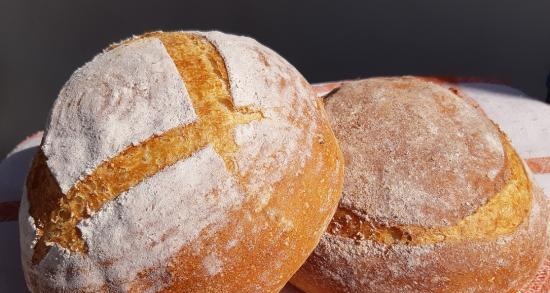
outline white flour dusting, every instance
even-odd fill
[[[123,45],[99,55],[74,73],[61,91],[55,103],[46,129],[43,150],[47,158],[47,163],[65,194],[79,178],[88,174],[103,161],[112,157],[130,145],[138,143],[152,136],[178,126],[185,125],[197,119],[185,86],[175,65],[160,40],[148,38]]]
[[[271,193],[268,187],[281,179],[288,170],[301,170],[310,154],[313,142],[313,135],[316,129],[315,94],[302,76],[286,60],[270,49],[247,37],[230,35],[214,31],[201,34],[214,44],[223,58],[228,72],[233,101],[236,107],[248,107],[262,111],[264,119],[235,127],[235,139],[240,148],[235,155],[239,173],[248,175],[248,187],[250,192],[262,194],[264,202],[266,195]],[[286,169],[279,167],[284,165]]]
[[[159,271],[165,270],[169,259],[185,245],[197,237],[204,228],[218,229],[217,223],[222,223],[228,213],[242,203],[244,196],[238,189],[234,180],[227,172],[220,156],[209,146],[191,157],[163,170],[107,203],[93,216],[82,221],[78,226],[89,248],[88,254],[71,253],[55,244],[40,264],[31,268],[36,277],[42,279],[42,283],[70,289],[99,286],[106,283],[118,284],[116,291],[127,291],[138,273],[150,268]],[[24,263],[30,268],[31,255],[25,254]],[[221,265],[213,263],[211,270],[221,269]],[[21,244],[29,246],[28,240]]]
[[[346,162],[344,191],[340,205],[371,217],[376,221],[393,225],[420,225],[430,227],[452,225],[473,212],[499,189],[498,175],[504,164],[504,154],[499,135],[492,123],[447,88],[412,77],[398,78],[376,78],[346,83],[326,101],[327,112],[337,137],[340,141]]]
[[[88,254],[72,253],[54,244],[42,261],[36,266],[31,266],[32,244],[23,236],[24,262],[32,279],[46,287],[72,289],[87,287],[93,292],[107,283],[114,292],[126,292],[137,279],[140,273],[148,270],[153,279],[170,279],[165,267],[174,255],[204,231],[212,234],[228,222],[227,214],[252,197],[258,201],[254,207],[259,213],[269,203],[274,184],[282,179],[284,173],[300,174],[311,153],[318,123],[321,123],[314,93],[303,77],[280,56],[249,38],[225,35],[218,32],[198,33],[206,36],[216,46],[226,63],[233,100],[236,106],[261,111],[264,117],[260,120],[235,128],[235,140],[239,148],[234,155],[238,173],[246,178],[246,182],[239,182],[243,190],[237,189],[234,174],[229,174],[222,159],[210,146],[150,177],[106,204],[97,213],[77,224],[88,247]],[[151,136],[196,120],[196,115],[177,69],[159,39],[147,38],[133,41],[101,54],[74,74],[64,88],[55,104],[47,131],[44,149],[50,167],[65,192],[80,178],[128,146],[138,144]],[[207,273],[215,275],[224,271],[222,258],[210,251],[200,251],[201,247],[197,246],[197,253],[207,255],[202,262]],[[243,244],[238,240],[255,231],[243,231],[223,245],[231,247]],[[293,219],[284,219],[284,225],[279,230],[290,229]],[[145,291],[156,291],[162,287],[150,287]],[[277,234],[272,240],[276,242],[281,240]],[[254,211],[245,211],[246,216]]]

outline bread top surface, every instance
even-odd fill
[[[20,214],[24,267],[34,271],[34,285],[55,284],[61,288],[102,288],[106,282],[121,285],[125,291],[136,276],[147,276],[151,270],[164,272],[170,258],[184,246],[203,234],[207,227],[213,233],[228,225],[230,215],[244,205],[260,212],[271,202],[277,202],[270,212],[275,216],[285,206],[272,198],[282,193],[273,186],[292,174],[299,188],[305,164],[316,170],[324,170],[336,186],[341,180],[336,142],[313,148],[315,142],[333,139],[329,130],[319,130],[325,122],[312,90],[303,77],[287,62],[274,52],[251,39],[214,32],[157,32],[130,39],[112,47],[75,72],[62,90],[52,110],[42,145],[29,174]],[[324,201],[316,201],[315,205],[323,211],[317,220],[327,224],[337,200],[338,187],[332,186],[333,192],[325,189],[315,196],[327,195]],[[220,260],[211,258],[203,264],[212,275],[222,272]],[[312,237],[294,244],[301,255],[313,248]],[[283,229],[286,225],[274,225],[270,233]],[[273,242],[281,241],[282,234],[271,235]],[[298,267],[293,263],[294,268],[286,268],[283,278]],[[270,286],[279,286],[282,281],[274,278]],[[283,216],[276,216],[276,221],[288,221]],[[119,243],[115,248],[107,238]],[[262,232],[246,230],[239,233]],[[304,189],[296,192],[303,197]]]
[[[441,227],[454,225],[473,213],[504,187],[510,175],[506,166],[507,159],[502,144],[502,137],[494,125],[447,88],[418,78],[406,77],[402,78],[376,78],[346,83],[326,100],[326,108],[337,138],[340,140],[346,163],[345,177],[346,181],[340,208],[352,210],[362,216],[367,216],[378,223],[390,226],[399,225],[409,225],[427,227]]]

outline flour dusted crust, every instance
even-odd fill
[[[445,243],[416,246],[398,244],[388,245],[369,240],[359,241],[325,233],[319,245],[306,263],[290,281],[305,292],[311,293],[324,292],[391,292],[399,293],[422,292],[516,292],[531,280],[536,273],[546,248],[544,233],[547,215],[544,211],[545,207],[539,204],[545,204],[542,193],[537,192],[534,206],[529,218],[513,234],[500,237],[491,241]],[[536,239],[532,240],[534,234]]]
[[[248,124],[238,125],[235,131],[235,139],[240,148],[236,156],[239,169],[244,170],[255,170],[249,174],[248,183],[255,192],[270,193],[258,190],[258,182],[268,182],[267,186],[281,179],[286,170],[277,168],[280,164],[287,165],[287,160],[295,154],[302,155],[299,166],[303,167],[307,159],[307,153],[300,151],[304,149],[310,149],[312,145],[315,123],[308,123],[307,119],[292,121],[291,117],[305,115],[309,112],[307,103],[298,103],[295,97],[312,96],[312,89],[296,70],[288,70],[291,65],[272,50],[263,46],[252,38],[225,34],[218,32],[208,32],[203,34],[208,39],[216,46],[224,60],[227,68],[233,100],[235,106],[262,110],[263,115],[268,119],[254,121]],[[250,163],[262,161],[263,168],[250,168]],[[305,130],[307,137],[301,143],[299,135]],[[290,97],[286,99],[272,98],[277,96]],[[293,87],[286,86],[288,82],[293,82]],[[277,135],[282,132],[286,135]]]
[[[335,92],[326,98],[326,109],[344,154],[346,166],[343,196],[335,217],[317,248],[291,282],[308,293],[325,292],[516,292],[533,277],[544,258],[548,243],[548,205],[540,189],[532,183],[531,176],[503,134],[487,119],[448,88],[421,78],[399,77],[395,78],[377,78],[345,83]]]
[[[550,137],[550,106],[542,102],[527,97],[525,93],[513,88],[503,85],[468,82],[458,84],[459,88],[468,96],[476,100],[483,109],[486,114],[492,119],[507,133],[518,152],[522,157],[526,159],[528,165],[533,172],[534,179],[544,191],[547,198],[550,198],[550,139],[544,139]]]
[[[128,283],[128,276],[135,276],[145,268],[155,267],[160,270],[154,273],[161,275],[168,273],[162,271],[166,263],[181,247],[197,237],[200,232],[208,226],[214,232],[221,227],[214,225],[223,221],[229,211],[242,203],[243,199],[234,182],[225,169],[222,159],[209,147],[198,152],[191,157],[165,169],[104,205],[101,211],[80,222],[78,226],[89,247],[89,251],[86,257],[67,255],[66,251],[56,246],[38,266],[39,271],[52,272],[52,275],[36,277],[53,278],[56,285],[62,288],[72,288],[101,287],[108,280],[114,283]],[[196,195],[192,197],[171,197],[166,195],[179,193]],[[217,189],[225,191],[223,196],[207,196]],[[147,289],[155,291],[160,289],[165,285],[159,282]],[[69,271],[78,265],[81,273],[73,274]],[[110,262],[107,268],[96,264],[102,262]],[[121,290],[129,290],[130,284],[126,284]],[[128,259],[128,255],[140,256]],[[155,217],[145,217],[149,213]],[[50,280],[39,280],[46,283]],[[148,232],[142,233],[145,228]]]
[[[225,292],[277,292],[310,254],[330,221],[340,196],[343,173],[343,160],[322,108],[309,85],[295,69],[277,54],[249,38],[226,35],[218,32],[155,32],[127,40],[110,48],[75,73],[62,90],[54,106],[41,148],[31,167],[20,212],[22,258],[27,284],[31,292]]]
[[[160,40],[149,38],[118,47],[107,53],[99,55],[74,73],[61,91],[55,103],[46,129],[42,148],[48,160],[48,164],[64,193],[71,187],[79,178],[86,175],[100,163],[118,153],[133,143],[137,144],[155,134],[161,133],[171,128],[193,122],[196,117],[187,92],[175,65]]]
[[[430,83],[420,83],[415,79],[397,79],[389,81],[384,79],[374,79],[365,82],[365,86],[344,85],[327,103],[330,117],[337,123],[335,132],[341,134],[340,140],[346,142],[343,151],[348,160],[349,169],[346,173],[348,180],[344,187],[344,192],[352,196],[344,196],[340,206],[367,214],[378,221],[392,225],[406,224],[411,225],[434,226],[453,225],[485,203],[490,196],[502,188],[503,180],[498,175],[504,167],[504,156],[499,134],[490,121],[479,115],[477,111],[467,105],[457,96],[446,88],[434,86]],[[346,96],[347,103],[339,102],[339,96]]]

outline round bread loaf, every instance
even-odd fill
[[[41,145],[29,172],[19,214],[22,259],[27,285],[32,292],[277,292],[308,257],[329,223],[340,197],[343,177],[343,160],[321,104],[311,87],[295,68],[274,52],[249,38],[214,32],[155,32],[136,37],[111,47],[75,72],[64,86],[52,109]]]
[[[486,117],[450,89],[425,79],[404,77],[400,78],[377,78],[345,83],[326,98],[326,110],[343,152],[346,163],[343,195],[335,216],[319,245],[291,282],[308,293],[329,292],[397,293],[404,292],[516,292],[535,275],[544,257],[548,241],[548,204],[505,135]]]

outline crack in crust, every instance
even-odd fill
[[[224,61],[214,46],[202,36],[180,32],[168,33],[157,32],[145,35],[141,38],[151,37],[160,39],[176,66],[187,88],[194,108],[199,119],[191,124],[172,129],[160,135],[156,135],[136,146],[131,146],[109,160],[102,163],[89,175],[78,182],[64,196],[46,163],[47,159],[41,150],[35,158],[27,182],[28,195],[30,206],[29,213],[34,218],[36,227],[36,242],[32,262],[37,264],[44,258],[52,245],[56,244],[72,252],[87,253],[87,247],[77,226],[80,221],[99,211],[104,204],[168,166],[187,158],[210,143],[222,158],[228,171],[239,178],[233,155],[238,149],[234,139],[234,129],[239,124],[244,124],[263,118],[263,114],[256,110],[244,108],[235,109],[230,92],[228,76]],[[137,39],[133,38],[117,46],[123,46]]]
[[[520,224],[528,217],[532,204],[532,187],[520,158],[507,141],[502,133],[501,138],[506,156],[506,166],[511,175],[506,185],[484,205],[479,208],[472,214],[464,218],[455,225],[443,227],[424,227],[412,225],[402,225],[390,226],[356,213],[350,209],[339,207],[327,231],[331,235],[351,238],[357,241],[370,240],[386,244],[399,244],[422,245],[453,241],[489,239],[494,239],[500,236],[513,233]]]

